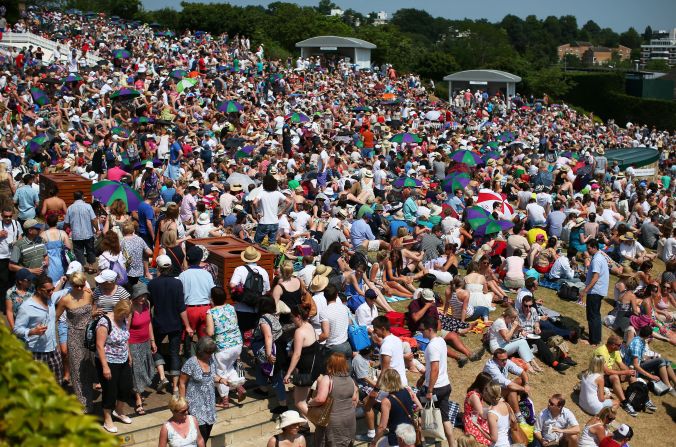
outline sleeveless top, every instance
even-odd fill
[[[389,428],[388,441],[390,446],[394,446],[398,445],[397,438],[395,432],[397,425],[404,423],[411,424],[411,420],[408,414],[412,415],[414,403],[407,388],[404,388],[386,397],[390,401],[391,407],[388,422],[388,430]],[[394,397],[395,395],[406,409],[406,411]]]
[[[301,303],[302,292],[300,287],[295,291],[287,291],[280,281],[278,284],[282,290],[282,293],[279,299],[286,304],[289,308],[293,308]]]
[[[198,435],[197,428],[197,421],[195,417],[189,415],[187,416],[190,427],[185,439],[180,435],[169,421],[164,424],[167,428],[168,442],[168,447],[197,447],[197,439]]]
[[[598,445],[594,435],[588,430],[591,428],[603,424],[599,422],[594,424],[584,427],[581,432],[578,441],[578,447],[597,447]]]
[[[463,302],[458,299],[456,292],[453,292],[452,297],[451,295],[450,305],[452,309],[453,315],[455,318],[460,319],[463,317],[462,312]],[[465,317],[471,316],[474,312],[474,306],[468,303],[466,308]]]
[[[510,427],[510,414],[502,415],[495,410],[492,409],[487,412],[494,414],[498,419],[497,423],[498,433],[498,441],[493,444],[493,447],[510,447],[509,431]]]

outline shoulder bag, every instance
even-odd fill
[[[519,424],[511,407],[507,404],[509,410],[510,418],[510,429],[509,429],[511,444],[520,444],[524,445],[524,446],[528,444],[528,439],[525,433]]]
[[[330,416],[334,400],[331,394],[333,382],[331,378],[329,392],[326,400],[323,405],[317,406],[308,406],[307,419],[318,427],[328,427],[330,420]],[[314,393],[310,393],[316,395],[316,390]]]
[[[415,446],[422,446],[424,442],[424,438],[422,429],[419,418],[413,416],[409,410],[408,410],[397,396],[391,393],[388,397],[395,399],[399,405],[404,411],[407,416],[411,422],[411,424],[414,428],[416,433],[416,441]]]

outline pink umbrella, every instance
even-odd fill
[[[504,196],[489,189],[481,189],[478,194],[477,205],[483,208],[489,212],[493,212],[494,203],[498,202],[500,205],[497,210],[499,213],[503,214],[505,219],[510,219],[515,215],[513,206],[508,202]]]

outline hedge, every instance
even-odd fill
[[[676,102],[635,97],[625,94],[624,77],[618,73],[566,73],[566,76],[575,82],[575,86],[563,97],[566,102],[590,111],[606,120],[613,118],[619,126],[624,126],[628,121],[637,124],[646,124],[650,126],[655,126],[659,129],[676,130]]]
[[[26,446],[37,447],[48,446],[71,447],[93,446],[102,447],[115,447],[120,445],[119,439],[104,432],[100,427],[100,423],[95,417],[82,414],[82,407],[78,400],[64,391],[56,382],[52,373],[45,364],[33,360],[31,353],[25,349],[23,343],[14,336],[4,324],[0,324],[0,413],[0,447]]]

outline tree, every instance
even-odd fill
[[[316,9],[319,13],[324,15],[328,15],[330,14],[332,9],[336,9],[340,8],[336,4],[329,0],[320,0]]]
[[[601,30],[600,26],[592,20],[588,20],[582,28],[581,31],[588,35],[590,40],[594,43],[598,43],[597,38]]]
[[[670,68],[668,62],[664,60],[659,59],[655,59],[647,62],[645,66],[645,69],[650,71],[665,72],[669,71]]]
[[[643,35],[643,39],[645,43],[649,43],[653,36],[653,32],[652,28],[648,25],[645,29]]]
[[[412,66],[412,70],[420,75],[421,77],[434,80],[436,82],[440,80],[445,76],[458,70],[459,66],[454,57],[450,53],[439,51],[423,51],[417,58]]]
[[[566,15],[559,18],[560,27],[561,31],[561,43],[570,43],[578,39],[579,30],[576,17],[572,15]]]
[[[563,64],[565,68],[578,68],[583,66],[584,65],[582,61],[577,55],[573,54],[566,54],[563,59]]]
[[[619,43],[619,35],[609,28],[604,28],[598,33],[597,40],[597,44],[611,48],[615,48]]]
[[[127,19],[132,19],[136,13],[143,9],[140,0],[110,0],[109,5],[109,11],[110,15],[116,15],[122,18]]]
[[[553,98],[561,98],[574,86],[574,82],[565,76],[559,67],[546,67],[536,71],[533,71],[526,76],[526,82],[530,92],[536,96],[546,94]]]
[[[632,49],[640,48],[642,42],[641,35],[637,32],[635,28],[631,27],[628,30],[620,34],[619,39],[619,43],[622,45]]]

